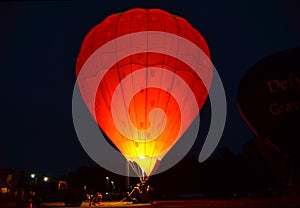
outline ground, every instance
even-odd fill
[[[300,207],[300,199],[292,199],[270,198],[236,198],[234,199],[212,199],[190,200],[167,200],[155,201],[153,205],[149,204],[132,204],[128,202],[109,202],[105,201],[100,203],[100,206],[91,206],[94,207],[105,207],[128,208],[132,208],[136,207],[145,208],[155,208],[159,207],[166,208],[180,208],[184,207],[191,208],[206,208],[210,207],[217,208],[229,208],[227,207],[234,208],[293,208]],[[54,207],[52,208],[64,207],[64,204],[59,202],[55,203],[50,203],[44,204],[44,207]],[[13,204],[0,204],[0,207],[14,207]],[[85,202],[80,206],[83,208],[88,208],[90,203]]]
[[[229,208],[227,207],[234,208],[293,208],[300,207],[300,199],[292,199],[270,198],[244,198],[246,199],[239,198],[234,199],[212,199],[190,200],[167,200],[155,201],[153,205],[149,204],[132,204],[128,202],[109,202],[105,201],[100,203],[100,206],[91,206],[95,208],[98,207],[105,207],[128,208],[132,208],[136,207],[145,208],[155,208],[159,207],[166,208],[180,208],[184,207],[191,208],[206,208],[210,207],[217,208]],[[50,203],[44,204],[44,207],[54,207],[52,208],[64,207],[64,204],[59,202],[55,203]],[[0,203],[0,208],[9,207],[15,207],[13,203]],[[90,203],[85,202],[80,206],[83,208],[88,208]]]

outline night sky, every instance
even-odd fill
[[[75,170],[81,166],[95,165],[82,148],[78,140],[73,126],[72,115],[72,94],[75,81],[75,70],[76,60],[84,37],[95,25],[111,14],[138,7],[145,8],[159,8],[180,16],[189,21],[207,40],[212,60],[218,71],[225,87],[228,105],[227,120],[224,133],[216,152],[225,147],[229,148],[235,154],[241,153],[244,144],[254,136],[243,121],[237,109],[236,96],[239,81],[251,66],[264,57],[282,50],[290,48],[300,47],[300,4],[294,1],[200,1],[195,5],[194,1],[127,1],[123,0],[110,3],[102,1],[87,2],[83,1],[67,2],[62,1],[46,2],[0,2],[0,87],[1,91],[0,116],[0,168],[10,168],[52,175],[64,174]],[[197,143],[189,155],[197,157],[200,149]]]

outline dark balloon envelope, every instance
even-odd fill
[[[265,143],[271,148],[275,150],[287,153],[293,156],[299,156],[298,146],[300,137],[300,49],[289,49],[267,57],[258,62],[248,71],[240,82],[237,97],[239,110],[247,124],[259,138],[263,139]]]

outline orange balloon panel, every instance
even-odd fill
[[[118,61],[107,70],[97,89],[95,103],[83,94],[83,98],[91,112],[95,110],[95,118],[100,127],[127,159],[138,164],[149,177],[157,164],[182,135],[181,129],[186,130],[192,122],[196,115],[193,114],[191,103],[187,99],[187,93],[180,80],[183,80],[192,92],[198,105],[198,112],[202,107],[208,94],[202,80],[192,68],[182,61],[172,56],[164,54],[162,48],[162,53],[148,52],[137,53],[126,57]],[[77,75],[88,58],[99,48],[109,41],[126,34],[143,31],[160,31],[175,34],[188,40],[203,50],[205,54],[209,56],[208,47],[203,37],[184,19],[161,10],[155,9],[133,9],[126,12],[112,15],[94,28],[85,38],[77,62],[76,71]],[[90,86],[97,84],[95,79],[89,78],[97,75],[100,71],[96,68],[90,70],[86,80],[79,83],[81,91],[87,92]],[[213,70],[208,70],[205,79],[211,80]],[[114,51],[111,56],[118,56],[119,51]],[[188,115],[188,120],[183,122],[183,115]],[[92,110],[90,106],[95,106]]]

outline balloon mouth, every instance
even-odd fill
[[[128,163],[131,167],[132,169],[138,177],[146,178],[149,177],[154,174],[157,170],[161,161],[162,160],[158,157],[154,157],[141,155],[140,156],[134,157],[126,157]]]

